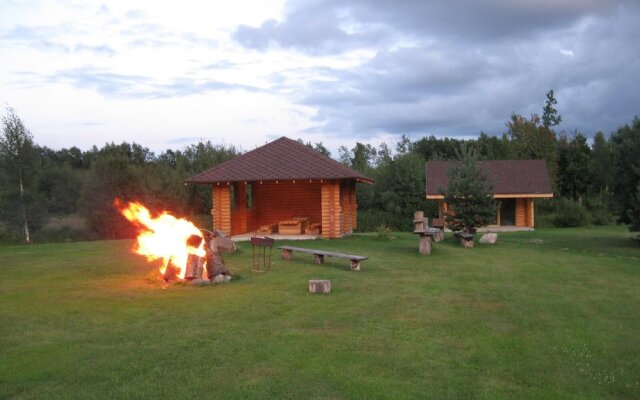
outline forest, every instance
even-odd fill
[[[376,184],[358,186],[358,231],[397,231],[410,230],[413,211],[422,209],[429,218],[437,214],[436,204],[425,200],[425,161],[455,159],[461,146],[472,149],[480,160],[513,159],[545,159],[553,184],[555,198],[536,202],[536,227],[568,227],[622,223],[635,232],[640,231],[640,121],[638,117],[611,133],[595,132],[590,140],[585,132],[555,132],[561,118],[554,107],[556,102],[550,90],[541,115],[522,116],[514,113],[505,124],[504,132],[489,134],[482,132],[474,139],[439,138],[428,136],[412,140],[404,134],[397,143],[375,145],[357,142],[353,149],[342,145],[334,155],[321,143],[303,143],[374,179]],[[134,234],[132,226],[114,209],[114,199],[141,201],[154,211],[168,210],[179,216],[186,216],[204,227],[210,225],[211,194],[208,185],[184,185],[186,178],[242,153],[242,148],[203,141],[176,150],[170,149],[157,154],[137,143],[109,143],[83,151],[76,147],[53,149],[39,145],[13,109],[7,108],[2,124],[3,130],[0,139],[0,242],[32,242],[113,239],[128,238]]]

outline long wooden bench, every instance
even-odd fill
[[[290,246],[279,246],[278,248],[282,250],[282,258],[286,260],[290,260],[294,251],[311,254],[314,254],[314,263],[319,264],[324,263],[324,257],[335,257],[350,259],[350,267],[352,271],[360,271],[360,262],[369,258],[368,257],[327,251],[316,249],[312,249]]]

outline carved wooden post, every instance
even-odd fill
[[[329,280],[309,280],[308,285],[310,294],[311,293],[330,293],[331,291],[331,281]]]
[[[414,232],[423,231],[425,230],[424,219],[424,212],[422,211],[415,211],[414,214],[414,218],[413,222],[415,225]]]

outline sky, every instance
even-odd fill
[[[591,137],[597,130],[608,134],[640,115],[640,2],[636,0],[400,0],[322,0],[144,1],[0,0],[0,104],[12,107],[32,133],[37,144],[59,149],[75,146],[85,149],[111,142],[135,142],[157,152],[180,148],[204,140],[249,150],[282,136],[323,143],[336,156],[338,146],[352,147],[357,142],[394,144],[403,134],[415,141],[425,136],[471,138],[483,133],[502,135],[511,114],[541,114],[547,92],[553,88],[562,122],[556,129],[570,135],[577,131]]]

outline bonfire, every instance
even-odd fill
[[[150,262],[162,261],[159,267],[159,276],[166,281],[188,281],[196,283],[226,282],[230,280],[231,276],[216,245],[216,238],[220,233],[197,228],[193,223],[183,218],[177,218],[168,211],[164,211],[154,217],[149,209],[137,202],[129,202],[126,206],[116,199],[115,205],[122,215],[139,229],[133,251],[137,254],[142,255]]]

